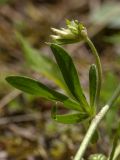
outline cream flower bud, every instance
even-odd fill
[[[82,41],[83,40],[87,37],[87,31],[85,27],[80,23],[77,20],[73,21],[66,20],[66,24],[67,28],[55,29],[57,28],[52,28],[51,27],[52,31],[56,34],[51,36],[51,37],[53,41],[54,42],[60,44],[68,44]]]

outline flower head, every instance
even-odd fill
[[[55,29],[57,28],[51,28],[52,30],[55,34],[56,35],[51,35],[51,37],[53,41],[54,42],[58,44],[68,44],[72,43],[79,42],[85,39],[86,36],[87,38],[87,31],[85,27],[80,23],[77,20],[73,21],[66,20],[66,24],[67,28]]]

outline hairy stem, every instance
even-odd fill
[[[108,102],[100,111],[94,118],[92,121],[90,126],[84,138],[82,143],[81,143],[80,147],[77,152],[74,158],[74,160],[82,160],[82,158],[87,147],[89,142],[90,142],[91,139],[98,125],[102,119],[106,114],[109,109],[113,104],[120,94],[120,85],[119,85],[111,98],[109,102],[108,100]]]
[[[96,97],[96,103],[98,104],[100,94],[102,79],[102,68],[99,56],[97,51],[94,45],[91,40],[87,37],[85,40],[91,49],[93,55],[94,55],[96,63],[98,75],[98,83]]]

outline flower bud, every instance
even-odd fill
[[[56,35],[51,35],[51,37],[54,43],[61,44],[67,44],[79,42],[83,40],[87,37],[87,31],[85,27],[80,23],[77,20],[73,21],[66,20],[66,24],[67,28],[55,29],[57,28],[51,28],[52,30],[55,34]]]

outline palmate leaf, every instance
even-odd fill
[[[58,45],[54,44],[51,44],[51,48],[55,57],[62,74],[65,81],[71,93],[78,102],[79,100],[80,105],[86,110],[90,109],[89,108],[89,106],[86,99],[80,84],[79,80],[78,75],[73,62],[72,59],[66,51]]]
[[[57,122],[63,123],[66,124],[71,124],[78,123],[88,118],[90,116],[88,114],[83,112],[75,113],[71,114],[73,113],[69,114],[59,115],[56,114],[57,109],[56,106],[53,106],[51,111],[51,115],[53,119]]]
[[[89,89],[90,101],[90,105],[91,107],[95,107],[96,100],[97,86],[97,72],[96,65],[94,64],[92,64],[89,71]]]
[[[45,98],[52,101],[59,101],[63,103],[65,107],[69,109],[81,111],[81,109],[80,104],[79,104],[73,100],[69,98],[65,95],[55,91],[49,88],[43,84],[38,81],[32,79],[27,77],[17,76],[10,76],[6,78],[7,82],[9,83],[16,88],[25,92],[36,96],[41,96],[39,97]]]
[[[25,38],[20,34],[21,33],[16,32],[16,36],[18,41],[19,42],[25,58],[27,64],[30,68],[39,73],[42,74],[49,79],[53,80],[55,84],[59,86],[60,88],[65,89],[67,90],[67,86],[66,86],[61,74],[61,73],[58,67],[54,61],[46,56],[43,55],[43,53],[39,54],[39,53],[36,49],[32,48]]]

